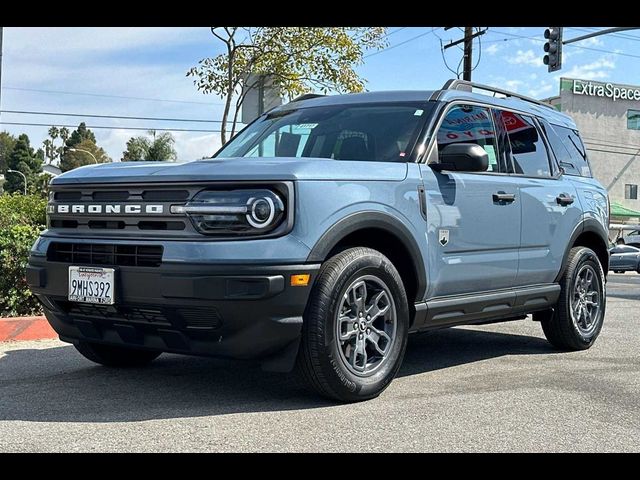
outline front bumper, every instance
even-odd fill
[[[278,356],[279,352],[296,349],[302,326],[302,317],[310,291],[319,269],[320,264],[255,266],[245,265],[207,265],[163,262],[159,267],[115,267],[115,305],[109,306],[76,303],[67,301],[69,263],[49,261],[45,258],[31,255],[27,269],[27,282],[42,304],[47,318],[62,340],[73,343],[79,340],[189,354],[219,356],[244,359],[261,359],[267,361]],[[311,274],[308,287],[291,286],[290,276],[305,273]]]

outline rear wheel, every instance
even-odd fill
[[[554,309],[534,314],[534,319],[540,321],[546,337],[551,344],[558,348],[566,350],[583,350],[591,347],[600,333],[603,323],[606,304],[605,279],[603,270],[596,254],[591,249],[584,247],[573,247],[569,254],[565,271],[560,281],[561,290],[559,299]]]
[[[379,252],[368,248],[357,247],[343,251],[325,262],[314,285],[304,317],[301,346],[298,359],[298,367],[310,386],[322,395],[334,399],[347,402],[366,400],[377,396],[389,385],[400,367],[406,346],[409,320],[408,302],[403,284],[397,271],[391,262]]]
[[[146,365],[158,357],[163,352],[145,350],[127,347],[123,347],[99,344],[85,341],[80,341],[73,346],[86,358],[94,362],[105,366],[114,367],[137,367]]]

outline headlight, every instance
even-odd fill
[[[202,233],[216,235],[258,235],[271,232],[283,223],[285,216],[285,203],[278,193],[268,189],[239,189],[230,191],[214,190],[206,190],[199,192],[188,204],[171,206],[171,214],[185,214],[189,216],[197,230]]]

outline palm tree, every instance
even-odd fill
[[[51,126],[48,131],[49,137],[50,135],[51,141],[47,140],[43,143],[45,147],[45,155],[48,159],[48,163],[52,163],[59,155],[58,149],[55,148],[55,141],[59,136],[60,130],[55,126]]]
[[[62,160],[62,156],[63,156],[66,143],[70,136],[70,132],[67,127],[63,127],[59,129],[59,135],[62,141],[62,146],[57,149],[60,160]]]
[[[55,143],[55,140],[58,138],[59,134],[59,130],[57,127],[53,126],[48,130],[48,133],[51,138],[53,143]]]
[[[46,138],[43,142],[44,152],[46,161],[50,164],[53,161],[54,157],[54,153],[53,144],[52,140]]]

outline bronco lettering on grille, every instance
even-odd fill
[[[60,204],[49,206],[49,213],[70,214],[123,214],[164,214],[164,206],[155,204],[144,205],[134,204],[128,204],[124,205],[116,204]]]

